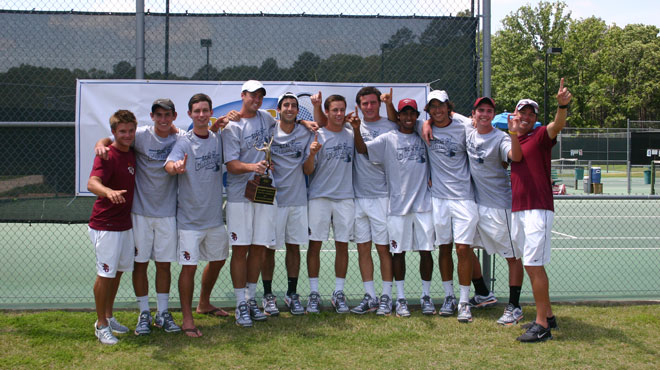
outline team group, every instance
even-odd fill
[[[328,239],[331,225],[335,244],[335,286],[330,302],[337,313],[344,313],[410,316],[404,287],[407,251],[419,252],[422,285],[421,312],[426,315],[437,314],[430,292],[434,261],[431,252],[439,245],[439,265],[445,297],[438,314],[446,317],[456,313],[459,322],[472,322],[471,308],[493,305],[497,300],[485,284],[473,247],[478,246],[506,258],[509,269],[510,299],[498,324],[516,325],[523,317],[519,299],[525,269],[530,277],[538,315],[517,340],[530,343],[549,339],[556,322],[550,304],[545,266],[550,260],[550,235],[554,213],[550,174],[551,149],[565,123],[571,96],[562,81],[557,96],[558,107],[554,122],[534,129],[539,107],[532,99],[521,99],[509,119],[508,134],[492,127],[496,103],[486,96],[475,100],[470,119],[453,111],[453,104],[444,90],[430,91],[424,109],[431,118],[422,122],[416,100],[402,99],[395,108],[391,91],[385,94],[373,87],[363,87],[357,94],[355,111],[348,113],[346,98],[334,94],[323,100],[320,92],[312,97],[315,121],[298,121],[298,97],[288,92],[278,98],[279,121],[260,108],[267,91],[259,81],[251,80],[242,85],[242,108],[210,122],[214,107],[209,96],[197,93],[189,100],[187,113],[194,125],[187,133],[174,126],[177,113],[171,99],[156,99],[151,108],[152,125],[138,127],[134,113],[120,109],[109,118],[113,136],[99,141],[87,189],[97,195],[89,225],[89,234],[96,251],[97,278],[94,285],[97,319],[94,332],[102,344],[117,344],[116,334],[130,331],[113,317],[113,305],[122,272],[133,271],[133,284],[140,311],[135,335],[149,335],[152,324],[168,332],[182,331],[191,338],[203,336],[193,322],[192,305],[195,273],[199,260],[209,261],[203,271],[197,313],[223,317],[229,314],[210,303],[211,292],[232,247],[230,273],[236,298],[235,320],[243,328],[280,313],[271,288],[277,248],[286,248],[287,292],[283,300],[292,315],[320,312],[319,276],[321,244]],[[358,261],[365,292],[363,300],[350,310],[343,291],[348,265],[348,241],[357,243]],[[270,176],[278,194],[273,205],[251,202],[245,195],[246,184],[256,175]],[[178,285],[183,320],[180,328],[168,312],[171,261],[182,265]],[[301,244],[307,244],[307,269],[310,292],[304,307],[297,292]],[[153,319],[149,307],[147,271],[149,259],[156,262],[157,313]],[[382,284],[380,297],[376,294],[373,277],[372,244],[377,248]],[[459,299],[454,294],[452,246],[456,245]],[[223,163],[226,167],[226,228],[223,219]],[[261,309],[257,303],[256,288],[260,274],[264,292]],[[379,116],[382,103],[386,106],[388,118]],[[270,163],[262,147],[270,143]],[[469,298],[471,281],[476,294]],[[391,294],[396,285],[396,300]]]

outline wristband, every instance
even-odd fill
[[[518,136],[518,132],[510,131],[508,131],[509,134],[513,136]]]
[[[560,105],[559,104],[558,109],[566,109],[570,106],[567,104],[565,105]]]

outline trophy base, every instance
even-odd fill
[[[263,178],[257,175],[253,179],[248,181],[245,191],[245,197],[251,201],[256,203],[267,204],[274,204],[276,193],[276,189],[270,184],[272,180],[267,177]]]

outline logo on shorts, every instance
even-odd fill
[[[184,250],[183,255],[184,259],[188,261],[189,261],[191,257],[190,256],[189,252],[185,251]]]
[[[136,246],[135,248],[134,254],[137,258],[138,254],[138,250]]]
[[[395,240],[391,240],[390,242],[391,246],[393,249],[397,249],[398,245],[396,241]]]
[[[235,241],[237,240],[237,234],[235,232],[231,232],[231,234],[230,235],[232,240]]]
[[[108,273],[110,269],[108,265],[104,263],[103,262],[102,267],[103,271],[107,273],[107,271]]]

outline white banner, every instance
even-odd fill
[[[175,125],[187,131],[192,122],[187,113],[188,109],[187,104],[191,96],[197,93],[204,93],[210,96],[213,101],[213,110],[212,121],[232,110],[240,110],[242,103],[240,97],[242,82],[236,81],[223,82],[209,81],[113,80],[77,80],[75,128],[76,138],[76,195],[93,196],[87,189],[87,181],[93,165],[95,143],[100,139],[111,135],[109,117],[118,109],[128,109],[136,115],[139,126],[152,124],[150,116],[152,102],[158,98],[169,98],[174,102],[178,115]],[[338,94],[347,98],[347,112],[355,110],[355,96],[358,90],[365,86],[374,86],[383,92],[388,92],[392,87],[395,106],[402,98],[411,98],[416,100],[421,111],[426,103],[426,98],[431,86],[427,84],[395,84],[385,85],[365,83],[284,82],[263,82],[267,92],[262,107],[276,117],[277,97],[286,92],[293,92],[299,96],[300,108],[299,118],[312,120],[313,109],[309,96],[321,91],[324,98],[332,94]],[[381,108],[381,116],[387,116],[384,104]],[[421,118],[426,117],[424,111]]]

